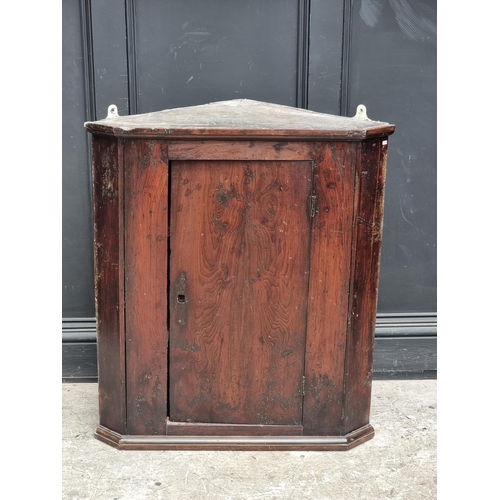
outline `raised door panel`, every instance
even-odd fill
[[[170,270],[169,421],[238,424],[300,425],[302,418],[302,382],[304,366],[311,219],[308,206],[312,188],[312,161],[172,161],[171,168]]]

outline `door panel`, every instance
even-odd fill
[[[169,417],[171,421],[243,424],[270,424],[297,425],[301,423],[302,404],[301,387],[304,363],[307,298],[304,294],[308,286],[310,222],[307,207],[312,185],[312,163],[305,161],[173,161],[171,165],[170,308],[169,380],[176,382],[170,384]]]

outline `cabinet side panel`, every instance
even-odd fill
[[[313,222],[311,237],[311,254],[305,368],[305,390],[303,417],[304,435],[334,435],[340,433],[341,427],[345,354],[345,342],[347,323],[354,198],[354,170],[357,160],[358,143],[323,143],[318,145],[314,174],[314,185],[316,200],[316,212]]]
[[[168,191],[168,159],[166,142],[150,140],[133,140],[125,142],[125,276],[126,332],[127,396],[127,434],[146,435],[165,434],[167,378],[167,257]]]
[[[347,433],[369,423],[374,340],[379,273],[385,176],[387,149],[387,137],[380,139],[368,140],[362,143],[360,159],[357,169],[357,176],[359,184],[359,194],[355,230],[355,243],[352,266],[352,284],[350,301],[349,326],[347,341],[344,416],[343,432]]]
[[[122,170],[120,166],[121,149],[117,140],[106,136],[93,136],[94,224],[94,256],[95,298],[97,326],[100,424],[119,433],[125,433],[126,429],[124,332],[123,275],[123,248],[122,244],[123,224]]]

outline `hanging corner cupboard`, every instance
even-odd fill
[[[368,119],[363,105],[352,119],[244,99],[121,117],[112,104],[106,119],[84,124],[92,136],[94,199],[95,272],[100,420],[95,436],[120,449],[347,450],[375,435],[369,420],[387,141],[395,126]]]

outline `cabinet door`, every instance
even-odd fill
[[[169,367],[169,421],[238,424],[259,424],[300,425],[302,418],[302,385],[304,365],[311,218],[309,206],[312,187],[312,161],[172,161],[171,166]]]

